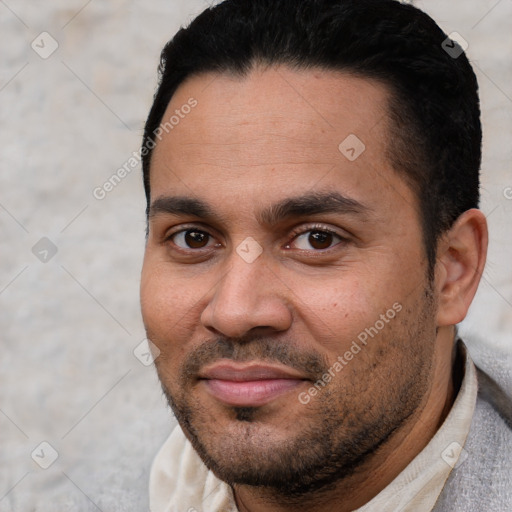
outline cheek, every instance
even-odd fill
[[[140,297],[142,315],[146,328],[152,331],[158,331],[161,325],[165,325],[167,311],[171,310],[172,304],[168,304],[170,299],[172,302],[172,293],[167,293],[171,288],[166,286],[165,281],[159,277],[159,273],[155,271],[154,267],[145,262],[144,265],[141,278]]]
[[[154,255],[148,252],[145,257],[141,278],[140,297],[142,315],[147,337],[160,349],[160,356],[157,363],[161,363],[160,370],[166,373],[176,373],[187,354],[201,338],[199,334],[201,332],[200,315],[205,306],[203,298],[213,284],[203,276],[190,277],[190,272],[180,272],[170,266],[168,262],[161,260],[158,254]]]
[[[142,274],[140,295],[142,315],[147,337],[160,351],[158,356],[155,360],[156,369],[160,379],[166,388],[170,391],[176,375],[178,374],[180,365],[183,358],[187,339],[183,330],[179,328],[179,319],[185,314],[183,301],[179,301],[179,296],[174,286],[153,269],[150,271],[144,270]]]
[[[175,280],[167,269],[161,264],[152,264],[150,259],[146,257],[142,272],[140,294],[141,310],[144,323],[148,336],[161,350],[166,349],[166,345],[179,343],[180,333],[179,325],[181,319],[185,317],[190,309],[189,299],[182,292],[180,283]]]
[[[318,345],[317,349],[323,352],[326,351],[335,356],[343,352],[346,346],[350,345],[352,338],[359,333],[369,318],[373,317],[373,310],[379,306],[371,302],[372,294],[357,280],[351,280],[347,275],[335,282],[332,278],[328,279],[302,279],[294,285],[295,305],[300,321],[306,331],[306,337]]]
[[[318,350],[327,351],[329,359],[345,353],[351,346],[354,340],[363,340],[377,331],[385,337],[397,326],[394,320],[397,315],[397,309],[401,309],[404,296],[403,289],[395,278],[385,279],[382,272],[374,276],[361,273],[356,274],[343,273],[337,280],[304,278],[296,282],[293,293],[300,299],[295,302],[301,322],[305,324],[308,337],[318,344]]]

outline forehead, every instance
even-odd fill
[[[381,189],[374,199],[397,201],[390,196],[398,194],[410,203],[410,191],[392,169],[386,155],[388,146],[387,113],[388,90],[381,83],[342,72],[319,70],[292,70],[286,67],[254,68],[246,77],[237,77],[226,74],[204,74],[190,78],[177,89],[162,119],[163,131],[152,156],[151,175],[151,198],[171,193],[206,196],[237,204],[241,197],[248,199],[253,193],[261,201],[273,197],[277,200],[288,194],[295,196],[311,190],[333,188],[365,204],[371,199],[371,190],[377,187]]]

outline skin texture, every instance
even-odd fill
[[[429,283],[416,197],[386,159],[388,90],[381,84],[344,73],[321,70],[296,71],[285,67],[255,68],[244,78],[207,73],[187,80],[174,94],[163,121],[193,97],[198,105],[156,144],[151,167],[151,201],[177,195],[207,202],[215,217],[171,213],[155,208],[150,212],[148,237],[141,281],[141,306],[148,336],[161,352],[155,362],[162,386],[183,430],[210,469],[233,486],[240,511],[349,511],[366,503],[395,478],[430,440],[451,407],[458,384],[453,374],[454,325],[465,317],[484,265],[487,236],[485,219],[479,210],[467,211],[439,243],[434,283]],[[218,400],[200,377],[204,368],[219,361],[264,362],[286,366],[302,379],[295,387],[259,407],[235,407]],[[335,191],[365,206],[339,213],[298,213],[274,223],[262,218],[262,211],[286,199]],[[362,332],[375,325],[393,307],[401,309],[376,332],[307,404],[299,400],[349,349]],[[365,144],[365,150],[352,162],[337,147],[351,133]],[[237,251],[252,236],[263,252],[250,264]]]

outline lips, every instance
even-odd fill
[[[228,405],[237,406],[254,407],[264,405],[293,390],[304,383],[308,379],[301,374],[291,368],[279,365],[245,364],[230,362],[221,362],[207,367],[200,373],[199,377],[206,387],[206,391],[220,401]]]

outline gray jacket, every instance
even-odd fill
[[[454,468],[432,512],[512,512],[512,400],[498,383],[482,370],[478,368],[478,379],[479,389],[475,411],[467,440],[464,448],[468,455],[459,467]]]

